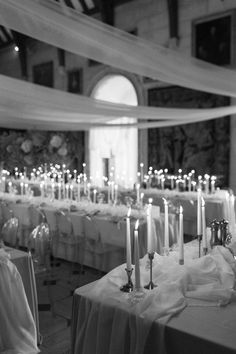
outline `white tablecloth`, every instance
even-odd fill
[[[72,354],[145,354],[149,353],[170,354],[204,353],[211,354],[231,354],[236,352],[236,341],[235,330],[236,326],[235,279],[236,265],[231,253],[223,247],[216,247],[211,254],[197,259],[197,245],[186,247],[185,266],[179,266],[177,260],[178,252],[168,257],[161,257],[157,255],[154,260],[153,277],[154,283],[159,286],[151,290],[143,290],[144,297],[136,304],[132,295],[120,291],[120,287],[126,280],[124,266],[118,267],[101,279],[78,289],[74,292],[72,327]],[[149,280],[149,272],[146,268],[147,260],[145,256],[141,261],[141,282],[144,286]]]

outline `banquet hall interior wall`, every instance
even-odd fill
[[[9,46],[0,50],[0,73],[6,75],[34,82],[41,80],[41,84],[77,94],[90,95],[96,85],[104,76],[112,74],[122,74],[131,81],[136,91],[139,104],[146,105],[157,105],[166,104],[158,90],[171,90],[170,100],[178,104],[178,98],[181,97],[180,104],[183,100],[183,106],[189,104],[188,100],[189,92],[173,87],[166,84],[115,69],[71,53],[62,51],[47,44],[31,39],[27,39],[26,70],[23,74],[19,58],[19,52],[14,51],[14,46]],[[180,52],[184,55],[190,56],[194,51],[194,22],[212,16],[220,16],[228,12],[236,11],[236,4],[234,0],[177,0],[178,8],[177,23],[175,16],[170,16],[171,10],[168,14],[168,0],[134,0],[115,7],[114,20],[114,26],[137,35],[160,45],[171,48]],[[236,192],[236,166],[235,162],[236,156],[236,118],[231,116],[228,122],[216,127],[222,134],[222,139],[217,142],[225,152],[221,156],[222,162],[221,166],[226,178],[226,184]],[[152,129],[148,131],[143,129],[138,131],[138,164],[143,161],[146,171],[150,163],[161,163],[161,160],[157,158],[160,141],[160,135],[157,129]],[[88,137],[88,132],[81,133],[78,154],[83,154],[80,158],[89,164]],[[231,68],[235,68],[235,46],[231,40],[231,54],[230,63],[225,65]],[[225,105],[230,102],[228,98],[219,98],[216,105]],[[210,159],[217,160],[220,151],[212,149]],[[38,69],[45,70],[44,77],[38,78],[34,74]],[[185,168],[178,160],[171,168]],[[210,132],[214,141],[216,125],[212,124],[210,129],[215,130]],[[236,32],[235,24],[233,22],[232,37],[234,37]],[[203,123],[201,129],[209,129],[208,123]],[[195,168],[198,173],[198,166],[190,163],[189,168]],[[157,168],[169,167],[167,158],[167,166],[153,166]],[[93,15],[100,20],[100,14]],[[197,99],[190,100],[194,105]],[[208,172],[218,174],[217,170]],[[206,159],[206,167],[210,162]],[[205,99],[203,93],[201,100]],[[156,98],[153,101],[153,93]],[[205,102],[201,102],[203,108]],[[230,103],[234,103],[232,98]],[[176,88],[179,92],[175,93]],[[171,106],[168,102],[167,106]]]

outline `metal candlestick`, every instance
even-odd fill
[[[199,245],[199,259],[201,256],[201,247],[202,235],[198,235],[197,237]]]
[[[128,282],[120,288],[121,291],[129,293],[133,291],[133,287],[134,287],[132,282],[131,277],[133,269],[133,268],[129,270],[129,269],[126,268],[125,270],[127,274],[128,280]]]
[[[155,287],[156,287],[158,286],[154,284],[152,280],[152,270],[153,266],[154,252],[150,252],[149,254],[148,252],[148,255],[150,263],[150,282],[145,286],[143,287],[146,289],[150,290],[154,288]]]

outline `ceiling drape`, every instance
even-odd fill
[[[0,0],[0,24],[73,53],[100,61],[111,66],[140,75],[194,89],[232,97],[236,97],[236,73],[232,70],[216,66],[194,58],[185,56],[177,51],[162,47],[103,23],[76,11],[49,0]],[[39,86],[15,79],[11,79],[1,76],[0,94],[1,116],[0,124],[6,126],[8,122],[16,122],[23,127],[30,124],[34,127],[41,129],[46,126],[61,129],[67,126],[66,130],[71,129],[89,129],[91,125],[102,126],[111,124],[113,119],[119,117],[136,117],[146,121],[138,122],[134,125],[140,128],[167,126],[206,120],[228,115],[235,113],[235,106],[207,109],[175,109],[144,107],[140,106],[136,107],[102,102],[89,98]]]

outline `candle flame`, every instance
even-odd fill
[[[162,200],[163,199],[165,205],[169,204],[168,203],[168,202],[163,196]]]
[[[182,214],[183,212],[183,208],[180,204],[179,211],[179,213]]]
[[[137,219],[135,225],[135,230],[137,231],[139,227],[139,219]]]
[[[149,198],[148,201],[149,204],[152,204],[153,200],[153,198]]]

